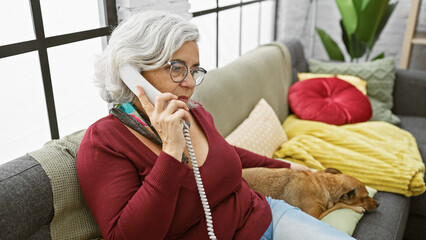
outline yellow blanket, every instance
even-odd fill
[[[419,195],[425,191],[424,174],[425,168],[414,137],[408,132],[386,122],[374,121],[336,126],[314,121],[301,120],[291,114],[282,125],[290,141],[285,142],[275,153],[274,157],[288,159],[292,161],[301,163],[315,169],[323,169],[329,167],[334,167],[346,174],[354,176],[365,184],[378,190],[402,194],[409,197]]]

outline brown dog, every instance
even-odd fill
[[[264,195],[277,199],[281,199],[291,205],[298,207],[303,211],[316,218],[321,219],[331,211],[343,208],[349,208],[359,213],[368,212],[375,210],[379,204],[374,199],[369,196],[364,184],[351,176],[343,174],[338,170],[333,168],[328,168],[323,171],[312,172],[280,168],[275,169],[271,168],[249,168],[243,170],[243,177],[248,183],[250,188]]]

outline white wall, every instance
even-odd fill
[[[311,0],[279,0],[278,33],[278,39],[291,38],[291,37],[300,39],[305,48],[305,56],[320,59],[329,59],[318,36],[315,35],[313,56],[310,56],[309,46],[310,48],[312,15],[309,8]],[[399,0],[398,5],[393,13],[375,46],[371,55],[373,57],[384,50],[386,56],[394,57],[396,65],[399,66],[407,21],[411,5],[411,0]],[[341,17],[336,4],[334,0],[317,0],[318,4],[317,15],[317,22],[316,26],[325,30],[338,44],[341,49],[345,49],[341,37],[341,33],[339,23]],[[426,70],[426,45],[414,45],[412,52],[411,64],[409,68],[412,69]],[[422,1],[418,19],[417,28],[418,31],[426,31],[426,2]]]

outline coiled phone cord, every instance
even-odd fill
[[[201,200],[201,201],[204,211],[206,219],[208,234],[210,239],[217,239],[214,233],[212,217],[209,205],[201,177],[198,165],[192,145],[192,143],[189,134],[189,128],[187,124],[182,121],[183,123],[183,131],[185,140],[189,155],[192,165],[196,183]]]

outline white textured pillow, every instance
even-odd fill
[[[271,106],[262,98],[249,115],[233,132],[226,137],[226,141],[231,144],[248,150],[261,155],[269,157],[272,157],[273,153],[287,140],[287,137],[279,121],[279,120]]]

